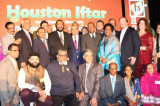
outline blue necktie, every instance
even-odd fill
[[[116,78],[112,77],[112,88],[114,94],[115,84],[115,79]]]

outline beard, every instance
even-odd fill
[[[62,29],[57,28],[56,27],[57,31],[62,32],[64,30],[64,26]]]
[[[37,63],[37,65],[32,64],[34,63],[28,62],[29,66],[33,68],[38,68],[40,64],[41,63]]]

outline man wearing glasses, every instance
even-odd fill
[[[52,99],[53,99],[53,105],[56,106],[62,106],[63,102],[67,105],[65,106],[78,106],[78,103],[77,98],[79,97],[80,87],[80,81],[78,73],[76,67],[73,62],[68,61],[67,50],[65,50],[61,49],[60,51],[59,49],[57,56],[57,60],[48,65],[47,69],[51,80],[51,91],[50,91]],[[76,85],[75,90],[74,88],[74,81]]]
[[[7,28],[7,32],[2,38],[2,42],[3,54],[6,55],[8,54],[8,47],[11,43],[20,44],[21,43],[21,39],[20,38],[16,40],[15,39],[15,27],[14,23],[9,21],[9,23],[8,21],[5,25],[6,30]]]
[[[9,45],[8,50],[8,56],[1,61],[0,64],[0,89],[1,105],[4,106],[18,106],[19,104],[19,90],[17,82],[19,72],[17,64],[16,58],[18,58],[19,54],[19,49],[17,44],[13,44],[13,43]]]

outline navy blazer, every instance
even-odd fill
[[[47,66],[50,62],[50,54],[46,47],[45,46],[43,42],[40,38],[38,38],[34,40],[33,45],[33,52],[36,52],[40,54],[40,65],[41,65],[46,68]],[[47,40],[46,45],[48,41],[49,40]]]
[[[73,39],[72,38],[73,35],[71,35],[72,45],[72,50],[71,61],[75,64],[78,69],[79,65],[83,63],[83,59],[81,49],[81,43],[80,45],[81,41],[81,36],[79,35],[78,47],[76,50]]]

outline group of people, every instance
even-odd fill
[[[153,37],[151,28],[147,20],[144,18],[139,19],[137,26],[137,30],[128,26],[128,19],[122,16],[119,20],[121,30],[119,31],[115,30],[116,24],[116,20],[113,18],[109,19],[108,23],[104,24],[103,20],[98,20],[95,25],[93,22],[89,22],[85,28],[84,26],[80,32],[78,22],[72,22],[71,31],[65,28],[65,23],[60,19],[55,22],[56,31],[50,31],[50,26],[46,20],[41,21],[39,28],[33,34],[29,31],[31,26],[31,20],[27,18],[24,18],[21,25],[22,29],[15,33],[15,24],[12,22],[7,22],[5,25],[7,32],[0,40],[0,97],[2,106],[28,106],[32,105],[41,106],[96,106],[139,106],[143,104],[145,106],[156,106],[160,105],[160,74],[156,71],[159,70],[160,58],[160,52],[159,54],[160,44],[160,24],[157,25],[157,34]]]

